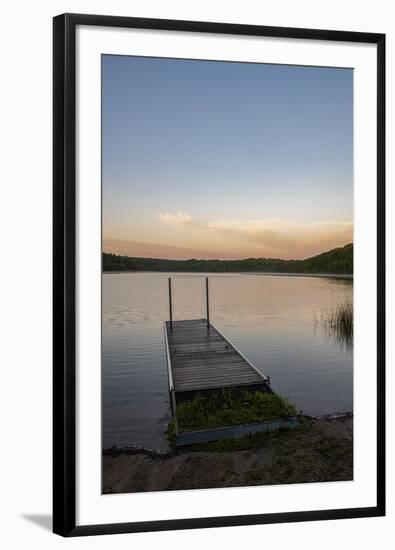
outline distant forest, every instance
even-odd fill
[[[129,257],[103,252],[103,272],[120,271],[147,271],[170,272],[263,272],[286,273],[300,273],[353,274],[353,243],[340,248],[336,248],[304,260],[287,260],[267,258],[252,258],[237,260],[201,260],[197,259],[183,260],[176,260]]]

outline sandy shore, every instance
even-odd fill
[[[271,484],[353,480],[353,419],[349,416],[342,418],[312,420],[300,430],[267,434],[257,443],[239,450],[216,451],[212,450],[186,450],[165,454],[133,449],[106,449],[103,454],[103,493],[115,493],[242,486]]]

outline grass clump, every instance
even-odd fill
[[[167,431],[167,436],[169,443],[171,447],[175,447],[176,443],[176,430],[175,421],[172,417],[169,421]]]
[[[254,392],[248,391],[237,392],[229,390],[225,390],[219,394],[214,394],[207,396],[199,396],[178,404],[177,409],[178,426],[180,431],[190,431],[245,424],[293,416],[297,415],[296,408],[287,399],[274,394],[258,391]]]
[[[333,333],[341,344],[351,347],[353,342],[353,306],[351,302],[346,302],[339,305],[332,310],[326,313],[323,317],[323,323],[328,332]]]

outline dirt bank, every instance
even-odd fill
[[[343,418],[311,420],[300,430],[272,433],[256,439],[246,440],[236,448],[220,444],[216,447],[211,444],[206,450],[186,450],[162,455],[141,450],[123,449],[115,449],[105,450],[103,454],[103,493],[114,493],[241,486],[253,485],[348,480],[353,479],[353,418],[348,416]]]

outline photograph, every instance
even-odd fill
[[[101,229],[102,233],[101,344],[102,494],[111,494],[291,484],[353,482],[353,68],[105,54],[101,54]]]
[[[395,247],[388,244],[395,231],[395,185],[386,185],[386,168],[394,165],[395,109],[386,106],[395,93],[395,23],[387,0],[372,4],[334,0],[323,5],[308,0],[273,2],[184,2],[180,0],[137,2],[21,2],[5,3],[2,33],[2,114],[3,145],[2,256],[6,262],[2,272],[2,443],[2,548],[11,550],[83,550],[131,550],[238,550],[259,544],[281,550],[341,550],[350,544],[359,550],[386,549],[395,537],[395,484],[386,481],[395,457],[395,438],[385,437],[395,424],[395,407],[391,405],[395,345],[386,345],[395,327],[395,293],[388,288],[395,277]]]

